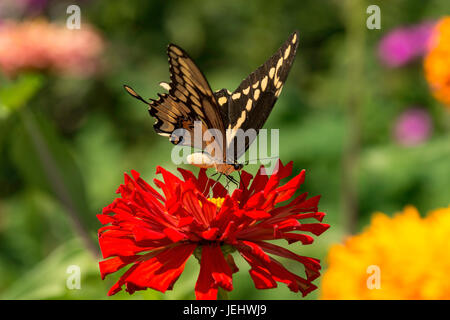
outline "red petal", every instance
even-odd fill
[[[195,244],[189,244],[187,245],[181,245],[165,249],[150,259],[148,260],[137,263],[128,270],[110,290],[110,294],[114,294],[121,290],[121,286],[124,284],[132,284],[132,288],[151,288],[164,292],[171,287],[183,271],[187,260],[194,250],[196,246]]]
[[[245,215],[255,220],[259,220],[271,217],[271,214],[265,211],[259,210],[249,210],[251,211],[246,210],[244,211],[243,211]]]
[[[219,232],[218,228],[211,228],[207,230],[202,232],[201,235],[205,240],[215,240],[217,237],[218,232]]]
[[[182,201],[183,205],[190,214],[196,219],[198,223],[203,224],[203,226],[208,227],[209,225],[208,221],[204,218],[203,212],[198,199],[193,192],[189,190],[182,195]]]
[[[134,261],[140,257],[140,256],[136,255],[135,256],[125,257],[115,257],[107,260],[101,261],[99,263],[99,267],[102,280],[109,274],[113,273],[119,270],[130,263],[134,262]]]
[[[178,231],[173,228],[165,228],[163,232],[167,235],[172,242],[178,242],[187,238],[185,234]]]
[[[276,260],[268,256],[257,244],[247,241],[242,241],[237,244],[236,247],[244,258],[251,266],[254,274],[256,271],[255,280],[256,278],[255,286],[270,285],[270,277],[276,281],[285,283],[291,291],[295,292],[302,291],[303,296],[315,289],[317,287],[309,281],[298,276],[289,271],[285,268]]]
[[[330,226],[329,224],[321,223],[312,223],[308,224],[302,224],[294,229],[302,231],[307,231],[312,233],[317,236],[321,235],[323,232],[327,230]]]
[[[212,271],[212,276],[216,284],[221,287],[228,291],[233,290],[232,277],[232,271],[230,267],[224,257],[220,246],[204,246],[202,250],[202,256],[205,252],[203,249],[209,248],[205,251],[210,251],[208,254],[208,259],[212,262],[213,266]]]
[[[202,247],[202,252],[200,272],[195,289],[197,300],[213,300],[217,299],[217,289],[219,285],[226,290],[230,291],[233,289],[232,282],[232,271],[224,257],[219,245],[214,245],[210,246],[206,245]]]
[[[249,272],[253,281],[254,281],[255,287],[258,289],[268,289],[275,288],[277,287],[277,283],[266,269],[259,267],[254,267],[256,268],[252,268]]]
[[[320,276],[320,268],[321,270],[320,260],[308,257],[298,255],[282,247],[269,243],[260,241],[262,242],[256,242],[265,252],[273,254],[300,262],[305,266],[305,271],[307,275],[308,280],[313,280]]]
[[[105,214],[98,214],[96,215],[101,224],[104,225],[110,223],[115,220],[112,217]]]
[[[166,238],[167,236],[165,233],[152,230],[148,228],[140,227],[136,227],[134,228],[133,229],[133,233],[136,241],[139,242],[147,240],[158,240]]]
[[[226,257],[226,260],[228,264],[229,265],[232,272],[233,273],[235,273],[239,271],[239,269],[235,263],[233,256],[230,254],[229,253]]]
[[[108,258],[112,256],[132,256],[140,252],[150,250],[154,247],[138,246],[134,240],[126,238],[118,238],[106,236],[100,236],[99,239],[100,248],[102,253],[103,258]]]
[[[196,300],[216,300],[217,298],[218,286],[214,282],[213,278],[212,278],[210,269],[212,265],[204,259],[204,255],[202,253],[200,272],[196,283],[195,290]]]
[[[301,173],[289,181],[289,182],[282,186],[276,189],[278,195],[277,199],[277,203],[285,201],[291,198],[294,194],[299,188],[302,183],[304,182],[305,174],[305,170],[302,170]]]
[[[260,192],[256,193],[248,199],[245,203],[243,207],[246,209],[261,208],[264,203],[265,203],[266,199],[264,194],[261,190]]]
[[[246,171],[242,171],[240,179],[240,184],[239,189],[243,190],[247,190],[248,187],[251,180],[253,176],[247,172]]]
[[[283,233],[283,235],[282,237],[286,239],[290,245],[291,244],[294,243],[298,241],[302,242],[303,245],[307,245],[312,243],[314,242],[314,238],[308,235],[303,234],[289,233]]]

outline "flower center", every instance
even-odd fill
[[[219,198],[208,198],[207,200],[210,202],[214,203],[216,205],[217,209],[220,209],[223,204],[224,200],[226,199],[222,197],[217,197]]]

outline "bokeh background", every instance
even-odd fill
[[[146,98],[154,98],[161,90],[157,83],[170,80],[165,46],[171,41],[185,49],[204,72],[214,90],[225,88],[235,90],[241,80],[272,55],[293,30],[300,30],[300,43],[295,62],[283,91],[265,127],[280,128],[280,155],[284,162],[294,160],[295,170],[307,169],[306,184],[301,188],[313,195],[322,195],[320,209],[328,214],[324,221],[332,227],[311,245],[294,249],[299,254],[320,258],[327,269],[326,256],[330,246],[363,229],[376,210],[391,215],[410,203],[423,212],[450,205],[450,109],[433,97],[424,73],[425,42],[434,23],[450,12],[450,1],[351,1],[294,1],[224,1],[70,0],[0,0],[0,299],[106,299],[107,290],[119,277],[114,274],[102,282],[98,271],[99,251],[96,232],[100,226],[95,215],[115,198],[115,190],[123,180],[123,173],[137,169],[148,182],[154,178],[156,165],[175,170],[170,160],[171,144],[155,133],[145,106],[131,98],[121,86],[128,83]],[[173,291],[165,294],[150,290],[129,295],[123,291],[110,299],[191,299],[199,265],[192,257]],[[284,286],[271,290],[255,290],[242,260],[237,260],[242,271],[234,276],[235,289],[229,296],[233,299],[299,299]],[[77,264],[82,269],[81,290],[67,290],[67,267]],[[67,7],[76,3],[81,9],[81,30],[66,29]],[[367,7],[372,4],[381,7],[381,29],[370,30],[366,27]],[[318,299],[320,291],[320,277],[316,282],[319,288],[306,299]],[[249,166],[248,171],[255,172],[258,166]]]

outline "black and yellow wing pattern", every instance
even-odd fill
[[[134,97],[149,104],[149,112],[152,117],[156,118],[155,129],[158,134],[169,137],[172,143],[193,146],[193,142],[173,134],[176,129],[187,129],[194,138],[193,130],[195,121],[201,121],[203,130],[212,129],[217,129],[226,137],[225,146],[229,147],[238,129],[246,130],[254,129],[258,132],[263,126],[281,92],[294,60],[298,45],[298,32],[294,32],[280,48],[262,65],[244,79],[235,91],[231,92],[225,89],[213,92],[203,74],[186,52],[177,46],[172,44],[168,45],[168,53],[170,69],[170,83],[161,82],[160,85],[168,91],[168,93],[158,94],[158,99],[147,102],[138,95],[132,88],[125,86],[126,90]],[[224,162],[234,164],[245,152],[253,141],[247,141],[244,148],[233,153],[232,159],[226,156],[227,152],[224,152]]]
[[[193,141],[187,141],[184,137],[173,134],[176,129],[184,129],[189,131],[192,140],[194,136],[194,121],[200,121],[202,125],[202,130],[206,130],[210,128],[215,128],[223,132],[224,130],[223,120],[218,110],[216,99],[205,77],[185,51],[175,45],[171,44],[168,47],[168,53],[170,69],[170,83],[161,82],[160,85],[168,91],[168,93],[158,94],[158,99],[152,99],[148,102],[143,99],[129,86],[125,86],[125,89],[134,97],[148,104],[149,104],[149,114],[156,119],[154,126],[155,131],[159,134],[168,137],[172,143],[184,145],[193,146]]]
[[[235,133],[238,129],[247,130],[251,128],[258,132],[263,126],[272,110],[274,105],[282,91],[283,87],[293,63],[297,50],[299,37],[297,32],[293,32],[288,39],[264,64],[259,67],[246,78],[241,83],[236,90],[230,93],[225,89],[220,90],[216,94],[217,101],[221,107],[227,107],[228,122],[225,128],[232,132],[227,138],[227,144],[230,145]],[[229,159],[227,161],[236,162],[248,148],[252,141],[246,141],[245,148],[235,151],[235,159]]]

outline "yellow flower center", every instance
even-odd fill
[[[226,198],[220,197],[216,198],[208,198],[207,200],[212,203],[215,204],[218,209],[220,209],[223,204],[223,203],[225,199]]]

